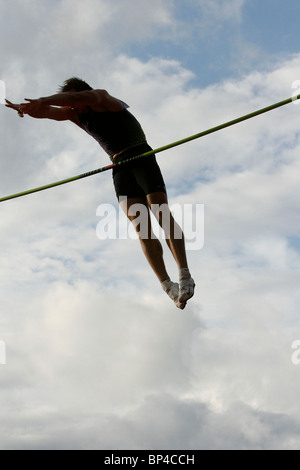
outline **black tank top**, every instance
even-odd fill
[[[146,142],[146,137],[140,124],[136,118],[126,109],[127,105],[124,104],[124,110],[117,112],[98,112],[91,109],[80,116],[80,123],[82,128],[94,138],[101,146],[107,154],[111,157],[115,154],[120,152],[123,150]]]

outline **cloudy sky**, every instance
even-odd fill
[[[99,222],[98,207],[110,203],[119,217],[110,172],[24,198],[1,203],[0,340],[6,345],[6,365],[0,365],[0,449],[297,449],[300,445],[300,373],[299,356],[291,344],[300,339],[299,290],[300,239],[299,235],[300,139],[300,107],[295,103],[229,129],[159,154],[159,161],[168,187],[170,202],[178,207],[204,205],[204,247],[188,251],[190,267],[198,287],[195,296],[184,311],[178,310],[166,296],[144,258],[136,239],[98,239],[96,230]],[[299,0],[91,0],[0,0],[0,78],[6,85],[7,98],[16,102],[54,93],[66,78],[76,75],[126,101],[145,129],[150,144],[156,148],[293,96],[300,89]],[[109,161],[96,142],[72,124],[18,117],[13,111],[0,106],[0,196],[4,196],[104,166]],[[166,247],[165,256],[171,277],[177,278],[177,268]]]

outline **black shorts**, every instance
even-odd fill
[[[163,177],[157,162],[155,155],[146,157],[142,157],[131,162],[120,165],[113,168],[113,180],[116,193],[118,200],[122,196],[127,196],[127,198],[144,198],[149,194],[157,192],[166,192],[166,189]],[[145,143],[127,150],[118,157],[113,160],[114,164],[128,159],[131,157],[143,154],[152,150],[152,149],[149,145]]]

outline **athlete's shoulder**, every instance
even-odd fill
[[[95,104],[91,107],[96,111],[107,111],[114,112],[123,111],[125,103],[109,94],[107,90],[103,89],[95,89],[94,91],[93,89],[94,96],[97,97]],[[128,107],[127,104],[125,107]]]

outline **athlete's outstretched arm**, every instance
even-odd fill
[[[35,112],[40,107],[45,105],[50,106],[55,106],[75,108],[82,106],[89,106],[95,109],[100,109],[110,111],[118,111],[123,109],[122,103],[117,99],[113,97],[105,90],[87,90],[89,91],[75,92],[65,92],[59,93],[49,96],[36,99],[24,99],[28,103],[23,103],[19,106],[24,114]]]
[[[50,119],[58,121],[69,120],[73,121],[75,117],[74,113],[71,108],[62,108],[46,105],[41,105],[25,113],[34,118],[41,119]],[[18,113],[23,118],[23,112],[21,108],[21,104],[15,104],[6,99],[6,106],[18,112]]]

